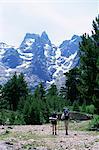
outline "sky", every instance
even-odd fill
[[[17,46],[18,47],[21,43],[26,33],[30,33],[41,34],[44,30],[47,33],[52,43],[56,44],[54,45],[58,45],[60,44],[65,40],[71,39],[71,38],[74,34],[79,35],[81,35],[85,33],[91,34],[92,26],[92,21],[98,16],[99,12],[99,1],[97,0],[0,0],[0,42],[4,42],[9,45]]]

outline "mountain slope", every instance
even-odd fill
[[[15,48],[4,43],[0,43],[0,84],[2,84],[6,82],[12,74],[13,76],[14,72],[18,72],[17,73],[23,72],[28,83],[31,88],[37,86],[39,82],[44,82],[46,86],[52,83],[56,83],[59,86],[64,83],[65,78],[64,77],[64,73],[68,71],[79,64],[79,59],[78,55],[79,47],[79,43],[81,40],[80,36],[75,35],[70,39],[72,40],[66,40],[58,47],[57,47],[53,44],[51,42],[46,32],[44,31],[41,35],[41,36],[37,34],[33,34],[27,33],[24,38],[24,39],[20,45],[19,48]],[[3,77],[3,81],[1,80]]]

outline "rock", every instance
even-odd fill
[[[92,119],[93,115],[83,113],[74,111],[71,111],[70,114],[70,119],[76,120],[80,120],[80,121],[84,120],[88,120]]]
[[[12,145],[14,144],[8,141],[4,143],[8,145]]]
[[[9,126],[8,125],[8,129],[13,129],[13,127]]]

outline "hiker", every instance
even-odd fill
[[[68,129],[69,117],[69,109],[67,108],[63,108],[63,112],[61,118],[62,121],[63,119],[65,127],[66,135],[68,135]]]
[[[53,135],[57,135],[57,121],[58,117],[56,112],[53,112],[51,116],[52,117],[49,117],[50,122],[51,120],[52,126],[52,133]]]

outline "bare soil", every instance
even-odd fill
[[[99,132],[95,132],[87,131],[86,130],[88,123],[89,122],[74,122],[69,124],[69,135],[65,135],[64,125],[63,122],[58,122],[58,124],[57,135],[52,135],[52,131],[51,124],[43,125],[27,125],[21,126],[23,125],[15,126],[0,126],[0,150],[99,150]]]

